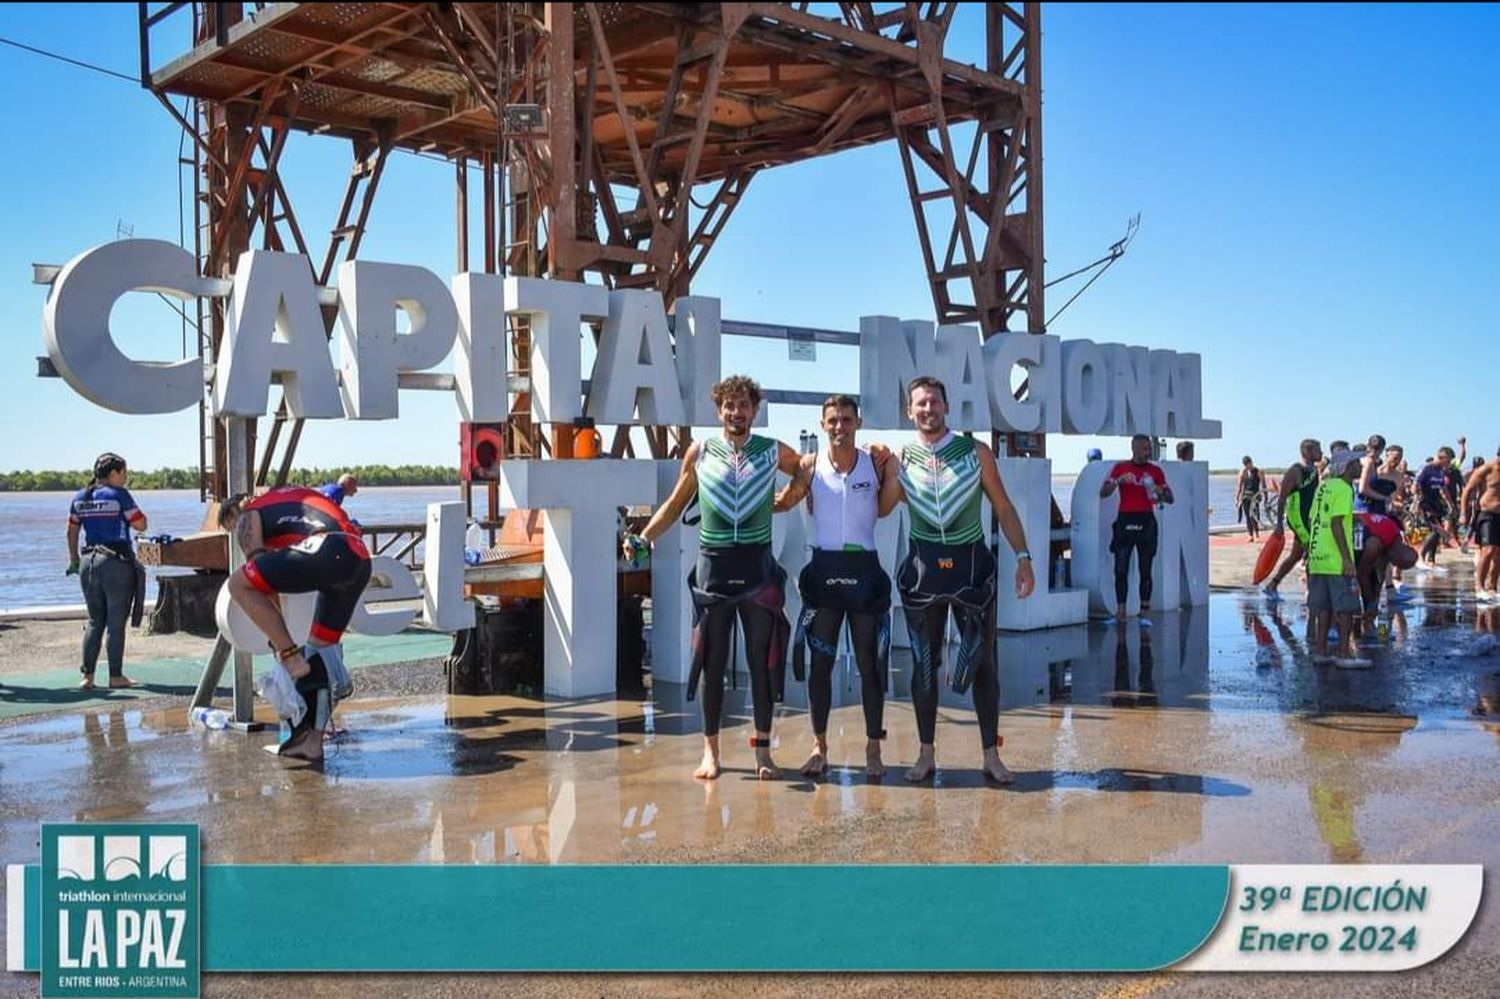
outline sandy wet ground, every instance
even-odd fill
[[[272,737],[188,732],[179,701],[0,724],[0,858],[34,863],[38,821],[197,821],[207,863],[299,860],[338,863],[1056,863],[1349,863],[1500,862],[1500,718],[1474,713],[1500,699],[1499,609],[1479,610],[1449,587],[1431,586],[1408,611],[1389,620],[1391,641],[1370,650],[1376,665],[1357,673],[1312,666],[1305,654],[1305,617],[1295,605],[1270,609],[1249,594],[1219,593],[1205,610],[1156,616],[1156,628],[1093,626],[1001,638],[1007,761],[1019,777],[1010,789],[989,788],[980,778],[972,711],[950,695],[939,728],[940,777],[930,786],[907,786],[895,771],[878,785],[865,781],[857,682],[841,673],[831,733],[834,772],[815,782],[795,774],[811,736],[800,685],[793,683],[778,719],[776,757],[790,772],[774,783],[751,779],[744,698],[731,694],[737,718],[726,732],[728,773],[710,785],[687,778],[699,755],[696,707],[665,686],[646,699],[551,703],[509,698],[448,698],[433,663],[362,671],[362,693],[342,711],[348,728],[321,769],[287,767],[259,749]],[[1261,976],[585,976],[279,977],[204,976],[204,995],[262,995],[280,986],[311,995],[511,994],[544,995],[933,995],[968,989],[988,995],[1491,995],[1500,958],[1500,910],[1489,904],[1458,949],[1428,969],[1377,978]],[[889,764],[910,761],[916,738],[900,662],[887,718]],[[815,933],[820,920],[846,918],[837,899],[788,899],[785,912]],[[914,946],[939,927],[906,927],[894,899],[887,929],[894,946]],[[33,992],[36,980],[7,975],[0,991]],[[728,900],[722,932],[740,932]]]

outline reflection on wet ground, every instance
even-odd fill
[[[1496,765],[1500,720],[1474,713],[1499,697],[1493,637],[1500,612],[1437,596],[1388,622],[1389,640],[1367,648],[1373,666],[1356,672],[1312,665],[1306,653],[1305,611],[1217,593],[1208,608],[1156,616],[1151,629],[1098,625],[1000,637],[1007,761],[1018,777],[1008,789],[986,785],[980,773],[977,727],[966,698],[945,694],[940,717],[938,778],[910,786],[900,776],[916,750],[906,657],[897,652],[887,716],[886,779],[872,784],[864,775],[858,676],[849,662],[836,672],[830,773],[814,781],[796,773],[811,741],[803,684],[788,682],[788,702],[779,708],[775,754],[785,770],[781,781],[757,782],[750,768],[748,683],[729,693],[725,776],[707,785],[688,778],[700,749],[698,710],[679,687],[661,684],[644,699],[546,702],[516,698],[431,697],[351,700],[339,713],[343,726],[322,768],[290,766],[262,751],[276,736],[188,730],[181,707],[99,712],[0,726],[0,855],[8,862],[35,860],[38,821],[166,820],[199,822],[207,861],[520,863],[707,861],[784,862],[1049,862],[1454,860],[1500,862],[1492,829],[1500,811]]]

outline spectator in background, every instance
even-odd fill
[[[337,481],[320,487],[319,492],[336,504],[342,506],[344,499],[354,497],[358,491],[358,481],[356,476],[351,473],[343,473]]]

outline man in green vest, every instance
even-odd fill
[[[694,601],[694,622],[687,698],[695,698],[700,675],[703,680],[704,757],[693,777],[714,780],[721,772],[719,735],[724,699],[724,674],[731,650],[734,618],[738,616],[744,635],[756,733],[750,740],[760,779],[772,779],[777,773],[770,751],[774,703],[784,698],[784,668],[791,628],[784,613],[786,575],[771,553],[773,505],[777,472],[796,474],[801,456],[786,444],[750,432],[763,395],[758,384],[746,376],[731,376],[713,385],[712,394],[722,426],[721,434],[693,442],[686,451],[678,481],[666,502],[653,515],[639,536],[626,535],[623,546],[627,558],[633,557],[641,545],[650,545],[675,523],[696,496],[701,511],[699,560],[688,578]]]
[[[1001,784],[1014,779],[1001,760],[998,727],[1000,691],[994,655],[996,562],[987,545],[981,519],[981,496],[988,498],[1005,537],[1019,558],[1013,586],[1018,599],[1026,599],[1036,587],[1032,561],[1021,522],[1007,495],[992,449],[970,437],[954,434],[946,425],[948,406],[945,385],[935,377],[915,378],[908,387],[908,415],[917,429],[918,441],[901,449],[897,476],[888,476],[882,490],[907,503],[910,520],[909,552],[896,577],[910,638],[913,662],[912,694],[920,742],[917,763],[905,773],[908,781],[924,781],[935,774],[935,731],[938,700],[937,679],[950,609],[957,621],[962,638],[950,671],[950,686],[961,694],[971,685],[982,747],[984,775]]]

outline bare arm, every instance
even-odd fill
[[[1331,526],[1336,544],[1343,561],[1343,575],[1348,576],[1353,576],[1355,571],[1355,564],[1348,543],[1345,531],[1350,519],[1348,515],[1336,515],[1331,520]]]
[[[978,442],[976,449],[980,465],[982,487],[990,503],[1007,542],[1015,552],[1030,554],[1023,527],[1006,491],[993,453],[987,445]],[[1023,599],[1031,594],[1035,586],[1035,578],[1031,557],[1018,560],[1015,583],[1017,597]]]
[[[1357,494],[1371,500],[1383,501],[1384,497],[1373,490],[1373,483],[1378,462],[1370,458],[1366,458],[1362,464],[1361,474],[1358,487]]]
[[[877,512],[879,517],[885,517],[897,507],[905,498],[904,490],[895,458],[891,456],[880,470],[881,480],[877,503]]]
[[[1494,470],[1487,464],[1476,474],[1470,475],[1461,494],[1460,505],[1460,522],[1467,522],[1474,504],[1486,485],[1488,478]]]
[[[79,545],[80,525],[75,523],[70,522],[67,527],[67,545],[70,564],[79,562]]]
[[[696,467],[699,443],[693,442],[685,455],[678,480],[665,503],[657,509],[641,532],[641,536],[650,543],[676,523],[696,493],[697,489]]]
[[[1118,486],[1118,480],[1112,477],[1106,477],[1100,488],[1099,494],[1100,498],[1107,498],[1115,492]]]
[[[801,455],[797,469],[790,482],[777,493],[773,505],[773,511],[779,513],[791,510],[805,497],[809,494],[812,477],[816,462],[817,455]]]
[[[795,476],[800,468],[804,456],[784,443],[778,441],[778,466],[780,471],[790,476]]]

